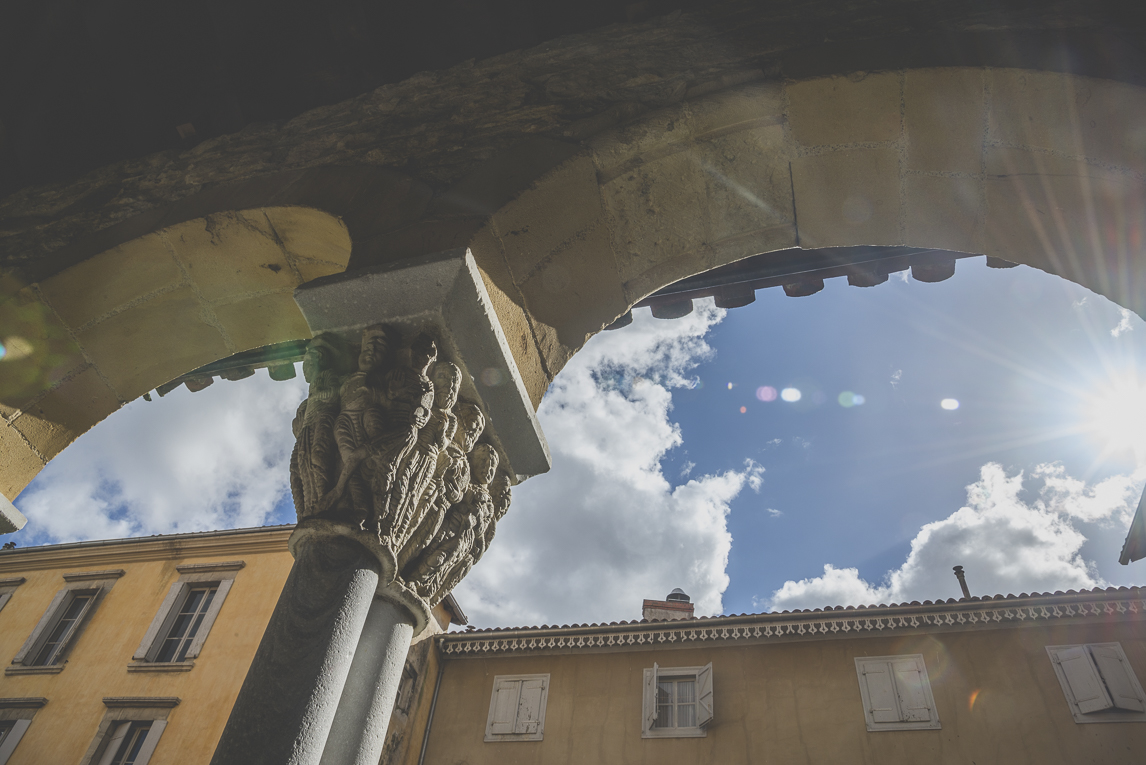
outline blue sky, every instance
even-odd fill
[[[1146,328],[1138,317],[1068,282],[1025,267],[994,271],[975,258],[960,261],[955,278],[929,285],[894,275],[884,285],[860,290],[837,278],[811,298],[788,298],[778,289],[760,291],[755,304],[724,313],[705,303],[683,320],[659,321],[642,308],[629,328],[595,337],[555,381],[539,413],[555,457],[553,471],[523,483],[490,551],[456,593],[478,626],[581,622],[638,618],[641,599],[684,587],[705,614],[959,596],[951,565],[962,564],[975,594],[1141,582],[1141,563],[1118,567],[1118,550],[1146,477],[1133,450],[1146,426],[1135,369],[1146,353]],[[21,545],[292,521],[286,471],[292,413],[305,392],[300,380],[277,384],[262,374],[237,383],[219,382],[197,395],[180,389],[159,401],[135,401],[80,439],[52,462],[16,502],[31,522],[15,539]],[[800,389],[800,402],[761,401],[762,386]],[[863,405],[840,406],[842,392],[862,395]],[[1106,421],[1102,405],[1129,396]],[[941,408],[943,398],[960,402],[954,411]]]

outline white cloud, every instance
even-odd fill
[[[963,564],[972,594],[999,594],[1077,589],[1105,585],[1094,564],[1079,553],[1087,537],[1076,527],[1075,522],[1127,524],[1134,509],[1146,473],[1113,476],[1093,486],[1068,476],[1060,465],[1040,465],[1031,471],[1030,480],[1040,485],[1033,500],[1023,501],[1024,475],[1007,476],[1001,465],[990,463],[982,467],[979,481],[967,487],[968,504],[947,518],[924,526],[912,542],[906,562],[876,585],[861,578],[856,568],[837,568],[827,563],[823,576],[788,582],[774,592],[767,605],[774,610],[946,599],[960,595],[951,567]]]
[[[694,461],[688,460],[682,467],[680,473],[681,477],[686,477],[691,474],[692,470],[695,469],[696,465]]]
[[[898,385],[902,379],[903,371],[902,369],[897,369],[891,374],[890,382],[893,388],[897,388]]]
[[[293,442],[291,423],[294,411],[306,392],[301,377],[287,382],[274,382],[263,373],[239,382],[220,381],[195,395],[182,388],[155,402],[133,401],[55,458],[15,502],[30,520],[20,545],[263,525],[269,521],[276,504],[288,494],[288,461]]]
[[[783,515],[783,512],[777,509],[773,508],[767,508],[766,511],[771,517],[779,517]]]
[[[721,613],[722,594],[730,581],[725,571],[732,538],[725,524],[730,502],[746,485],[758,488],[762,469],[750,460],[742,469],[702,476],[673,487],[662,472],[661,461],[667,451],[681,444],[680,428],[670,420],[672,388],[690,385],[689,375],[698,361],[712,354],[703,337],[724,315],[707,303],[686,318],[662,322],[639,310],[629,328],[596,336],[557,377],[538,413],[555,457],[552,470],[515,488],[514,506],[498,528],[496,542],[457,590],[457,598],[478,626],[576,623],[640,618],[641,599],[663,597],[674,587],[682,587],[693,599],[699,615]]]
[[[1131,320],[1134,315],[1129,309],[1122,308],[1120,311],[1120,320],[1118,325],[1109,331],[1112,337],[1119,337],[1124,333],[1133,330],[1133,326]]]

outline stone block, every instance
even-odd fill
[[[902,245],[899,229],[899,160],[895,150],[890,149],[854,149],[798,158],[791,161],[797,219],[801,246],[807,248],[862,245]]]
[[[592,150],[597,168],[605,177],[612,177],[626,170],[664,156],[686,150],[691,137],[689,114],[685,106],[678,105],[649,114],[638,122],[591,138],[587,143]]]
[[[697,142],[694,152],[702,169],[707,201],[708,241],[712,243],[792,221],[791,185],[782,126],[776,125],[745,130]]]
[[[906,241],[907,245],[965,252],[978,252],[982,245],[981,181],[977,178],[952,176],[907,176],[906,181],[906,216],[907,222]]]
[[[476,235],[471,245],[471,251],[478,265],[488,295],[535,410],[539,406],[550,381],[541,362],[540,353],[534,340],[530,323],[522,306],[524,300],[518,287],[514,285],[503,255],[500,242],[488,226]]]
[[[39,289],[45,300],[69,327],[76,329],[100,318],[117,308],[158,290],[175,286],[183,280],[183,274],[159,234],[149,234],[98,254],[42,282]]]
[[[244,212],[244,216],[250,218],[261,212],[269,222],[289,256],[341,267],[331,273],[345,270],[350,257],[351,242],[348,230],[342,220],[324,211],[305,207],[275,207]]]
[[[1125,232],[1146,226],[1146,187],[1134,177],[1108,171],[1081,161],[1021,149],[993,147],[987,151],[985,187],[987,206],[984,233],[984,254],[1041,268],[1070,279],[1135,310],[1146,307],[1146,276],[1126,258]]]
[[[20,409],[54,384],[70,375],[85,364],[83,356],[68,330],[49,307],[40,300],[33,288],[25,287],[8,299],[0,300],[0,338],[7,346],[4,357],[0,362],[0,399],[6,407]]]
[[[1085,156],[1139,172],[1146,171],[1146,89],[1137,86],[1055,73],[1010,69],[990,70],[989,140],[1012,146],[1049,150],[1069,156]]]
[[[604,215],[595,167],[588,156],[580,156],[558,167],[494,215],[493,222],[501,239],[510,270],[517,282],[527,279],[540,262],[585,230],[601,224]]]
[[[0,422],[0,452],[4,457],[4,470],[0,472],[0,493],[10,500],[15,499],[19,494],[43,467],[45,463],[33,450],[12,425]]]
[[[89,358],[103,373],[122,400],[129,401],[165,382],[205,364],[227,356],[231,353],[218,329],[212,324],[190,287],[186,287],[158,295],[97,324],[76,337]]]
[[[906,72],[904,88],[904,118],[908,170],[955,172],[978,174],[981,168],[985,110],[984,75],[980,69],[953,68],[913,70]]]
[[[601,186],[606,210],[611,219],[614,250],[622,280],[627,282],[655,268],[662,263],[698,250],[706,242],[705,217],[696,213],[705,208],[706,196],[703,171],[694,153],[690,151],[674,154],[637,167]]]
[[[49,392],[15,419],[12,424],[45,459],[51,459],[79,436],[120,407],[120,402],[116,395],[101,378],[94,367],[89,367]]]
[[[249,293],[294,288],[299,282],[284,252],[274,237],[267,220],[261,213],[246,214],[231,212],[211,215],[206,218],[174,226],[166,232],[167,240],[204,299],[212,301]]]
[[[599,226],[574,238],[539,266],[521,286],[530,317],[555,329],[562,345],[579,349],[585,342],[629,307],[623,292],[607,230],[604,226]]]
[[[311,336],[309,328],[293,297],[292,290],[274,293],[264,294],[224,304],[213,304],[212,310],[229,338],[238,352],[289,340],[306,339]]]
[[[744,129],[750,126],[765,127],[769,124],[780,125],[783,121],[783,87],[777,82],[760,82],[730,89],[688,102],[690,132],[696,141],[719,134]]]
[[[893,141],[899,138],[901,131],[901,81],[898,73],[865,74],[825,77],[787,85],[789,123],[793,139],[804,146],[835,145]]]
[[[546,472],[551,464],[548,448],[524,384],[474,258],[468,250],[455,250],[389,264],[372,270],[326,277],[296,289],[295,298],[313,333],[332,332],[355,334],[362,328],[379,322],[401,328],[408,333],[429,330],[438,338],[441,355],[459,365],[463,372],[462,397],[482,402],[489,424],[486,431],[507,463],[510,474],[521,478]]]

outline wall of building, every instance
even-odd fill
[[[664,650],[447,660],[426,760],[435,765],[468,764],[550,765],[595,762],[631,765],[666,762],[711,763],[821,763],[837,765],[852,763],[960,763],[1139,763],[1146,748],[1146,724],[1075,724],[1044,646],[1119,641],[1138,677],[1146,680],[1146,648],[1140,623],[1096,623],[1010,628],[883,637]],[[942,730],[867,732],[854,657],[911,654],[924,654]],[[642,671],[656,662],[662,667],[714,664],[714,720],[705,738],[647,739],[641,737]],[[487,743],[483,741],[494,675],[551,673],[543,741]]]

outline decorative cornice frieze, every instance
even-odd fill
[[[734,616],[692,620],[629,623],[583,627],[539,628],[496,630],[483,633],[451,633],[440,638],[440,649],[447,657],[460,658],[505,654],[517,654],[652,650],[692,647],[699,645],[727,645],[866,637],[917,632],[941,632],[1020,627],[1024,625],[1112,620],[1125,621],[1146,620],[1146,594],[1136,589],[1112,593],[1001,599],[918,606],[893,606],[858,609]]]
[[[11,577],[7,578],[0,578],[0,588],[12,587],[16,587],[22,584],[26,581],[26,577]]]

